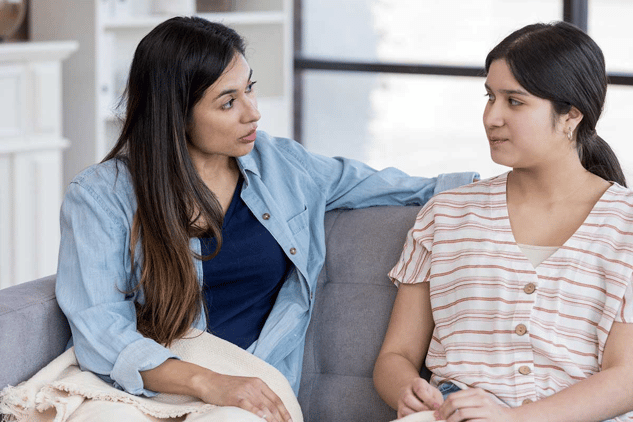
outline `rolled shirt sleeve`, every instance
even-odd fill
[[[139,292],[133,291],[134,284],[130,264],[129,248],[131,223],[134,211],[129,191],[115,188],[115,178],[108,166],[86,171],[68,187],[61,209],[61,237],[56,288],[56,294],[59,305],[69,321],[77,358],[81,368],[111,379],[116,386],[132,394],[152,396],[157,393],[144,389],[140,372],[157,367],[167,359],[177,357],[155,341],[144,337],[137,331],[135,301]],[[127,177],[121,171],[118,177]]]

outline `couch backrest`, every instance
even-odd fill
[[[380,422],[395,419],[395,413],[378,396],[373,387],[372,377],[373,365],[384,336],[396,290],[386,275],[400,255],[406,234],[413,223],[419,207],[373,207],[368,209],[329,212],[325,219],[327,250],[326,263],[319,277],[313,318],[308,329],[299,399],[307,422],[362,421]],[[42,279],[5,289],[0,292],[0,390],[9,384],[14,385],[30,377],[62,352],[70,336],[68,324],[57,304],[54,292],[54,275]]]
[[[318,281],[314,313],[308,330],[299,398],[306,422],[363,421],[381,422],[394,420],[397,414],[381,400],[375,391],[372,379],[373,366],[385,333],[397,288],[388,280],[387,273],[395,264],[401,253],[407,233],[415,219],[420,207],[374,207],[366,209],[330,212],[326,217],[327,249],[326,262]]]

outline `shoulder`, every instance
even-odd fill
[[[608,190],[611,194],[611,199],[618,201],[626,207],[633,207],[633,189],[626,187],[624,187],[614,182],[612,186]]]
[[[430,202],[433,206],[457,204],[469,204],[488,203],[499,198],[505,200],[507,173],[504,174],[489,178],[438,193],[432,198]]]
[[[117,159],[112,159],[105,162],[95,164],[85,169],[74,177],[71,183],[87,187],[95,187],[101,185],[111,186],[117,183],[131,184],[130,174],[127,166],[124,161]]]
[[[113,218],[122,217],[126,219],[133,215],[136,205],[134,189],[128,168],[124,161],[117,159],[112,159],[105,162],[93,165],[85,169],[75,177],[67,188],[64,198],[62,208],[70,212],[88,206],[96,212],[102,212]]]
[[[255,146],[251,154],[255,157],[262,157],[285,160],[294,159],[302,161],[311,155],[301,144],[294,140],[281,137],[274,137],[263,131],[258,131]]]
[[[614,218],[621,220],[621,223],[633,227],[633,189],[627,188],[615,183],[607,190],[601,201],[606,204],[609,210],[609,214]],[[631,230],[633,233],[633,228]]]

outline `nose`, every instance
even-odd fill
[[[486,104],[483,115],[483,121],[485,128],[490,128],[503,126],[504,122],[503,115],[503,111],[501,105],[496,102],[492,101],[488,101]]]
[[[256,97],[254,95],[246,100],[246,108],[244,116],[244,120],[248,123],[256,122],[260,120],[261,116],[259,111]]]

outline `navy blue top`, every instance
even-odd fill
[[[225,215],[222,230],[223,242],[219,253],[212,259],[203,261],[203,292],[208,314],[208,332],[246,349],[257,339],[270,312],[285,278],[289,265],[289,261],[276,240],[255,217],[240,197],[243,181],[241,176],[230,205]],[[216,245],[215,238],[201,238],[202,254],[205,255],[214,250]]]

